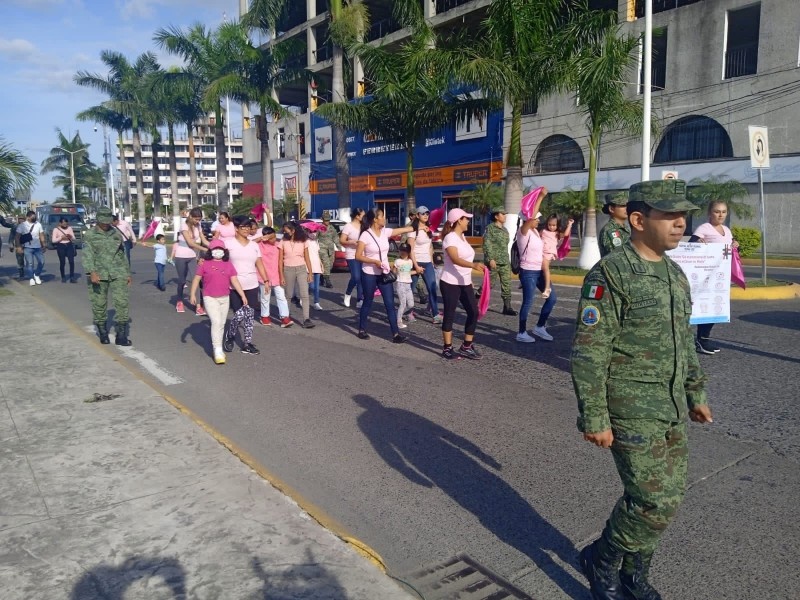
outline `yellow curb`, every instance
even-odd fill
[[[133,375],[138,380],[152,389],[177,410],[189,418],[269,484],[296,503],[302,510],[321,526],[349,545],[357,552],[372,562],[384,573],[388,572],[385,562],[380,555],[367,544],[351,536],[349,531],[318,506],[304,497],[301,493],[275,475],[223,434],[219,432],[192,411],[153,382],[136,367],[104,345],[94,336],[81,329],[62,312],[37,296],[32,296],[37,301],[64,321],[69,329],[88,340],[97,349],[104,352]]]
[[[742,289],[738,287],[732,287],[730,293],[731,300],[788,300],[800,297],[800,285],[792,283],[787,285],[767,287],[754,287],[746,289]]]
[[[584,276],[580,275],[570,275],[552,274],[551,272],[551,282],[563,285],[571,286],[575,286],[579,287],[583,285]]]

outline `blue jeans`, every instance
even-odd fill
[[[347,259],[347,263],[350,271],[350,279],[347,285],[346,292],[348,295],[352,293],[353,289],[357,289],[357,300],[363,300],[363,293],[361,263],[354,259]]]
[[[165,264],[158,263],[154,263],[157,273],[156,282],[156,286],[160,289],[165,287],[165,281],[164,277],[165,269]]]
[[[533,305],[537,288],[543,292],[545,283],[544,275],[542,271],[535,271],[522,269],[519,276],[523,289],[523,299],[519,314],[519,333],[524,333],[527,329],[527,317]],[[557,301],[557,296],[554,290],[551,289],[551,294],[542,307],[537,324],[537,328],[545,326],[548,318]]]
[[[393,283],[379,285],[377,282],[377,276],[362,272],[361,281],[363,288],[364,296],[362,305],[359,316],[359,330],[365,331],[372,306],[376,287],[380,289],[384,304],[387,313],[392,334],[396,335],[400,333],[397,322],[397,315],[394,300],[394,296]]]
[[[34,248],[24,247],[24,254],[25,274],[28,279],[32,279],[34,276],[40,276],[43,270],[44,264],[44,256],[42,248]],[[34,260],[37,262],[35,269],[34,267]]]
[[[321,278],[321,273],[314,273],[312,282],[308,284],[309,290],[310,295],[313,295],[313,303],[319,303],[320,282]]]
[[[424,269],[422,276],[428,292],[428,299],[429,307],[433,316],[438,315],[438,309],[437,286],[435,271],[433,263],[429,262],[426,263],[418,262],[418,265]],[[412,275],[412,294],[416,287],[419,276],[420,275]]]
[[[131,240],[127,240],[123,242],[123,243],[125,254],[130,268],[131,264],[131,251],[133,246],[133,242]]]

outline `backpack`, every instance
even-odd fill
[[[521,268],[521,254],[518,247],[517,241],[517,237],[515,234],[514,242],[511,249],[510,256],[510,265],[512,273],[516,275],[520,274]],[[527,251],[528,244],[530,243],[530,238],[527,243],[523,252]]]

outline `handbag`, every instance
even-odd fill
[[[36,225],[34,222],[29,229],[27,233],[20,235],[19,244],[24,245],[32,241],[33,237],[32,232]]]
[[[397,279],[397,274],[390,270],[388,273],[382,273],[377,276],[377,281],[379,285],[385,285],[394,283]],[[379,251],[379,256],[382,263],[383,263],[383,259],[382,254],[379,243],[375,237],[372,233],[368,231],[368,232],[375,242],[378,247]]]

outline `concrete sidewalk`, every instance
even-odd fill
[[[407,600],[410,596],[371,562],[304,513],[298,505],[262,479],[199,426],[116,360],[116,347],[100,347],[31,295],[26,286],[7,282],[0,298],[2,353],[0,360],[0,474],[0,589],[3,600],[165,599],[322,599]]]

